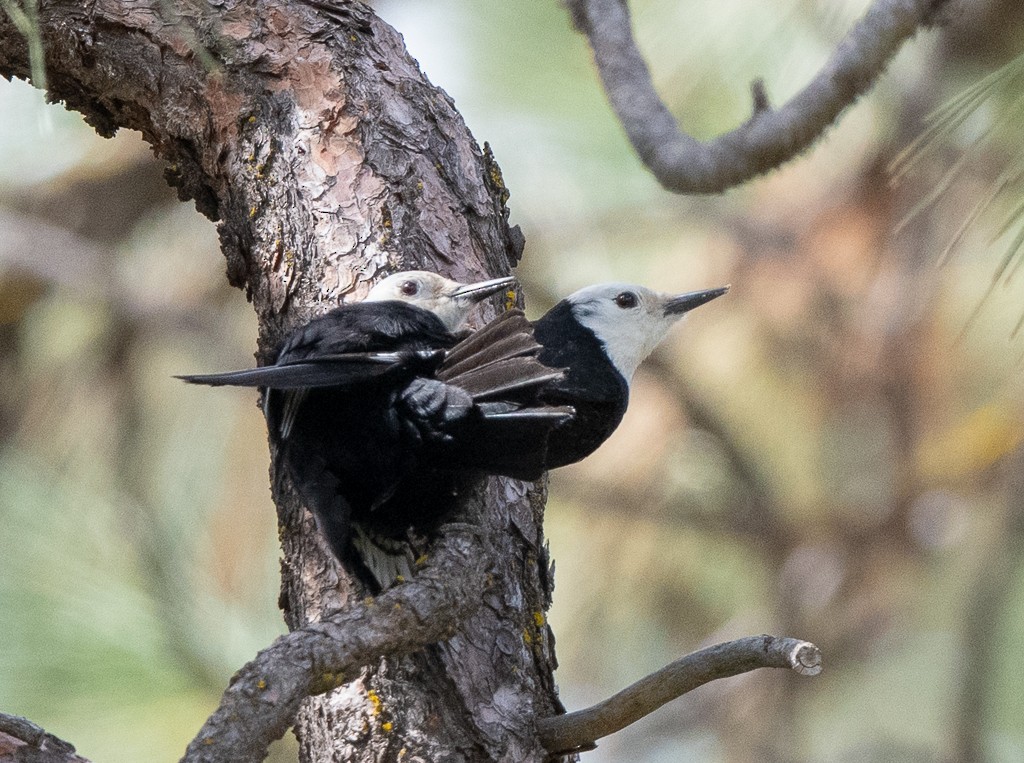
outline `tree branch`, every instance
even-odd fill
[[[817,675],[821,670],[821,654],[816,646],[808,642],[790,638],[761,635],[719,644],[686,656],[635,683],[606,700],[584,710],[539,720],[537,726],[541,742],[550,753],[557,754],[592,749],[597,739],[625,728],[673,699],[714,680],[766,667],[791,669],[802,675]]]
[[[753,85],[753,115],[744,125],[705,143],[682,131],[654,89],[650,72],[632,36],[627,0],[567,0],[576,28],[588,37],[609,100],[641,160],[667,190],[678,193],[718,193],[776,167],[807,149],[841,113],[873,84],[902,45],[920,29],[932,25],[949,0],[876,0],[862,19],[857,22],[815,78],[779,110],[770,108],[762,85]]]
[[[88,761],[77,754],[74,746],[60,739],[23,717],[0,713],[0,761],[33,761],[37,763],[88,763]]]
[[[182,763],[225,763],[263,760],[271,743],[282,736],[292,724],[302,699],[329,691],[354,679],[360,669],[384,656],[392,657],[412,652],[453,635],[465,619],[480,606],[486,586],[487,549],[477,529],[467,524],[448,525],[429,563],[412,581],[282,636],[236,673],[217,708],[188,747]]]

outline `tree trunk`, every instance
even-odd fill
[[[285,332],[342,301],[361,298],[378,275],[400,269],[425,268],[462,280],[506,274],[522,253],[521,235],[507,225],[506,193],[497,164],[473,140],[448,95],[427,82],[397,33],[360,3],[342,0],[283,3],[228,0],[207,6],[174,0],[104,0],[84,5],[73,0],[41,0],[38,15],[51,99],[63,101],[107,137],[123,126],[138,130],[168,164],[167,179],[218,225],[229,280],[252,300],[260,326],[259,357],[265,361]],[[360,760],[542,760],[533,720],[560,711],[553,680],[554,646],[544,619],[551,585],[542,530],[544,490],[507,479],[493,479],[469,502],[468,515],[482,526],[493,553],[484,604],[448,641],[403,658],[384,658],[355,681],[305,702],[295,725],[303,760]],[[290,629],[315,621],[358,595],[325,549],[308,514],[286,484],[275,490],[283,551],[281,606]],[[9,17],[0,12],[0,75],[29,78],[29,45]]]

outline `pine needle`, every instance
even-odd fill
[[[993,184],[988,194],[979,201],[961,224],[937,260],[936,267],[941,268],[948,262],[954,249],[960,242],[968,229],[991,205],[1000,192],[1008,186],[1012,180],[1019,179],[1024,172],[1024,168],[1018,168],[1016,173],[1004,172]]]
[[[890,162],[889,171],[892,183],[897,184],[927,157],[943,144],[944,139],[957,129],[990,97],[999,92],[1010,89],[1017,77],[1024,73],[1024,53],[999,69],[989,74],[929,114],[925,119],[925,124],[929,126]]]
[[[47,91],[47,78],[42,38],[38,18],[38,0],[22,0],[23,4],[19,4],[18,0],[0,0],[0,7],[10,18],[18,32],[25,38],[28,48],[30,67],[30,75],[32,84],[43,91]]]

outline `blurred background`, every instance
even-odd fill
[[[479,142],[490,141],[511,193],[512,215],[528,238],[520,275],[534,316],[577,287],[614,278],[679,291],[732,283],[730,295],[695,312],[638,373],[626,422],[597,456],[553,475],[547,522],[558,582],[550,620],[557,637],[562,698],[571,710],[592,703],[687,652],[730,637],[767,632],[809,639],[823,648],[827,671],[815,680],[767,671],[708,685],[599,745],[584,761],[1024,761],[1024,391],[1022,387],[1024,276],[1015,277],[1024,232],[1021,50],[1024,46],[1024,6],[1015,0],[961,3],[950,27],[921,35],[901,53],[881,82],[807,155],[722,197],[682,198],[663,192],[635,159],[602,94],[584,41],[554,0],[388,0],[375,6],[400,32],[432,81],[450,92]],[[98,762],[176,760],[220,696],[229,675],[284,628],[276,605],[279,554],[263,421],[253,394],[185,388],[171,374],[248,366],[255,348],[255,320],[241,292],[228,288],[213,226],[166,188],[160,166],[136,133],[102,141],[80,120],[22,82],[0,84],[0,709],[30,717]],[[748,118],[750,80],[762,76],[776,104],[804,85],[867,4],[866,0],[633,0],[635,30],[662,92],[689,132],[708,138]],[[928,114],[966,92],[968,96],[929,124]],[[276,760],[295,759],[287,740],[275,750]],[[911,146],[932,124],[929,143]]]

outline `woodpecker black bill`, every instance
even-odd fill
[[[222,374],[179,377],[194,384],[266,387],[265,407],[271,438],[279,448],[279,460],[317,522],[333,553],[371,589],[383,588],[397,575],[411,571],[405,541],[409,531],[429,535],[457,504],[457,497],[489,473],[533,480],[546,469],[546,441],[551,430],[569,419],[572,409],[538,402],[539,390],[562,379],[563,370],[539,362],[531,325],[519,310],[506,312],[463,340],[454,333],[477,302],[511,285],[511,277],[463,285],[424,270],[396,274],[376,285],[365,302],[338,307],[288,335],[273,365]]]
[[[546,461],[549,469],[581,461],[599,447],[617,428],[628,406],[630,383],[636,369],[662,340],[672,326],[691,310],[727,293],[728,286],[674,295],[665,294],[632,284],[610,283],[586,287],[563,299],[534,324],[534,339],[544,347],[537,357],[546,365],[567,369],[563,377],[546,385],[539,398],[551,406],[572,406],[574,415],[552,432],[548,439]]]

